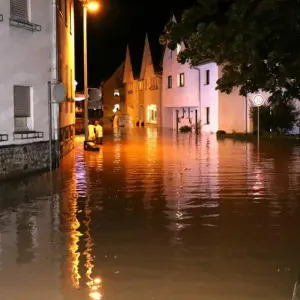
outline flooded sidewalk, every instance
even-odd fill
[[[300,270],[300,145],[284,142],[271,144],[262,140],[259,154],[255,144],[236,142],[229,140],[217,141],[215,135],[176,134],[151,128],[137,128],[130,130],[115,130],[104,135],[104,144],[100,152],[83,152],[83,137],[77,137],[75,150],[62,160],[60,168],[50,173],[35,175],[22,180],[0,184],[0,300],[77,300],[94,299],[117,300],[241,300],[263,299],[283,300],[292,298],[294,284]],[[102,281],[93,289],[89,288],[95,279]]]

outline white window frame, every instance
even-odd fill
[[[33,120],[33,88],[30,86],[17,84],[13,86],[13,94],[14,112],[14,116],[13,114],[14,120],[14,130],[15,132],[24,131],[24,132],[28,131],[32,131],[34,127]],[[28,116],[16,116],[15,113],[15,102],[14,95],[15,97],[14,90],[15,87],[24,87],[29,88],[29,105],[30,115]],[[21,124],[22,122],[23,124],[23,126],[17,126],[17,123]]]
[[[177,77],[177,86],[180,87],[184,87],[185,85],[185,73],[179,73]]]

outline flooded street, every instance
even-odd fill
[[[100,152],[83,152],[82,147],[83,141],[80,136],[76,142],[76,149],[62,160],[60,169],[50,173],[34,175],[22,180],[0,184],[0,300],[77,300],[96,299],[101,294],[104,300],[231,300],[269,299],[276,300],[292,299],[293,286],[300,271],[300,145],[289,141],[273,142],[261,142],[259,156],[255,145],[228,140],[217,141],[215,135],[201,136],[168,132],[160,133],[154,127],[129,131],[118,130],[105,136],[104,145]],[[99,294],[88,295],[91,291],[88,286],[94,278],[101,279]]]

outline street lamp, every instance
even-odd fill
[[[83,3],[82,4],[83,8],[83,40],[84,62],[84,95],[85,99],[84,100],[84,121],[85,137],[85,141],[89,140],[88,139],[88,86],[88,80],[87,59],[87,10],[93,12],[97,11],[100,7],[99,3],[95,1],[89,0],[78,0]]]

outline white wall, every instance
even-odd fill
[[[179,110],[179,114],[180,118],[184,107],[186,111],[185,116],[180,122],[179,127],[186,125],[190,126],[188,118],[188,107],[191,111],[190,117],[195,123],[195,110],[198,110],[198,123],[201,119],[201,129],[205,132],[216,132],[218,129],[218,93],[215,89],[218,76],[218,66],[214,63],[208,63],[197,67],[199,71],[190,67],[187,63],[183,65],[177,62],[177,50],[173,51],[171,56],[171,51],[166,48],[163,61],[162,97],[163,120],[162,125],[164,127],[176,129],[176,110]],[[177,87],[177,75],[184,72],[185,76],[185,82],[183,87]],[[210,107],[210,124],[206,124],[206,107]],[[206,85],[206,70],[210,70],[210,84]],[[172,76],[172,88],[168,88],[168,76]]]
[[[44,140],[48,140],[48,87],[47,83],[50,79],[51,71],[52,20],[52,1],[44,0],[31,0],[31,22],[42,26],[42,32],[32,32],[19,28],[9,26],[10,8],[10,0],[0,0],[0,12],[4,17],[4,21],[0,23],[0,90],[0,103],[1,107],[0,116],[0,134],[9,134],[9,142],[0,142],[0,146],[8,144],[16,144],[36,142],[42,139],[24,140],[13,140],[14,122],[13,89],[13,85],[21,85],[32,86],[33,92],[32,98],[33,116],[33,130],[44,132]]]
[[[219,121],[218,117],[219,113],[219,106],[218,91],[216,91],[217,82],[218,78],[218,67],[216,63],[208,63],[202,65],[197,68],[200,69],[200,83],[201,117],[201,131],[206,132],[216,132],[219,128]],[[206,108],[209,107],[210,111],[209,115],[210,123],[206,125]],[[210,75],[209,84],[206,84],[206,71],[209,70]]]

